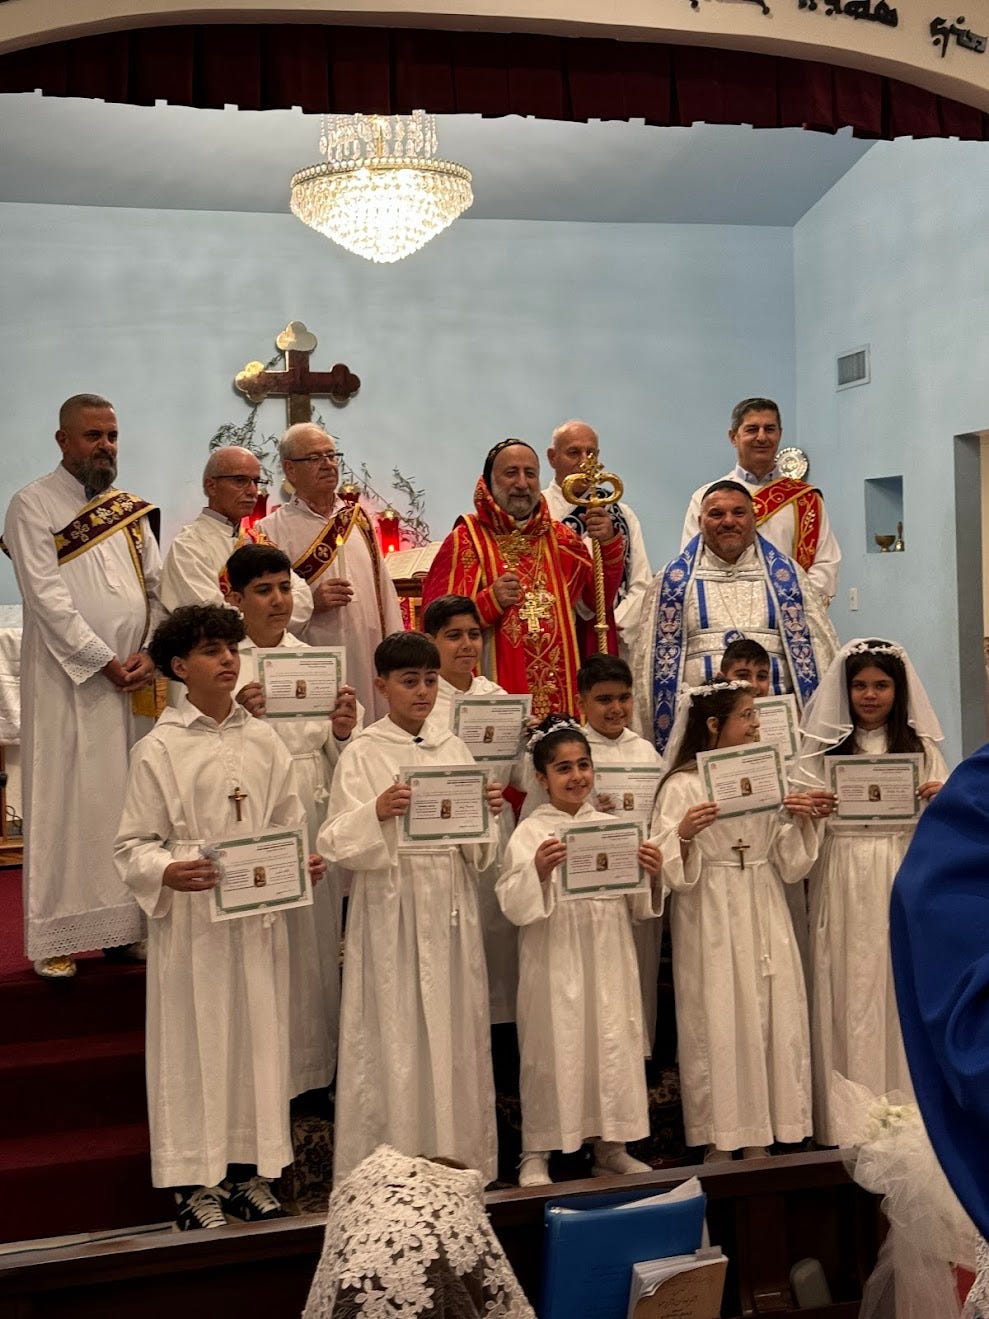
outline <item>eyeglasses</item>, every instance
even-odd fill
[[[245,475],[235,474],[219,474],[212,479],[217,480],[225,480],[233,483],[239,489],[246,489],[251,486],[260,487],[262,481],[262,477],[250,477]]]
[[[287,458],[283,461],[299,464],[333,465],[339,462],[343,455],[342,449],[335,451],[323,451],[303,457],[293,458]]]

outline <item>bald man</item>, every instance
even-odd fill
[[[653,577],[639,521],[627,503],[621,502],[609,506],[615,529],[625,537],[625,550],[623,574],[615,599],[614,614],[621,655],[628,660],[631,653],[645,593]],[[554,430],[546,456],[554,473],[554,479],[542,492],[554,520],[563,522],[583,538],[586,546],[590,549],[590,538],[586,531],[584,509],[570,503],[563,494],[562,485],[566,478],[578,469],[587,456],[599,456],[599,438],[597,432],[585,422],[575,419],[563,423]]]
[[[342,647],[346,652],[346,676],[372,721],[387,715],[387,703],[374,686],[374,649],[387,634],[405,629],[396,590],[380,553],[373,523],[359,504],[346,504],[339,499],[340,456],[335,439],[315,423],[297,423],[286,430],[278,446],[284,473],[296,492],[293,499],[261,520],[259,528],[270,542],[286,552],[311,595],[312,617],[303,636],[310,645]]]
[[[251,538],[241,531],[242,519],[254,511],[261,482],[261,462],[248,450],[238,446],[224,446],[211,452],[203,473],[203,488],[207,503],[196,519],[182,528],[169,547],[162,572],[162,600],[169,612],[182,605],[223,603],[226,595],[221,583],[227,560],[234,551]],[[293,610],[289,631],[299,635],[312,614],[312,599],[304,582],[293,576]]]

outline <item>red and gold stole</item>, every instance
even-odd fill
[[[787,477],[780,477],[752,494],[757,526],[761,525],[782,508],[794,503],[794,538],[790,556],[806,571],[813,565],[819,545],[822,507],[820,491],[807,483]]]

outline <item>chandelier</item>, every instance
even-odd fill
[[[408,116],[324,115],[319,147],[326,160],[294,174],[291,185],[291,211],[303,222],[351,252],[377,263],[394,262],[418,250],[456,219],[473,203],[470,172],[461,165],[436,159],[437,142],[434,116],[418,109]]]

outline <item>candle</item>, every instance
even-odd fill
[[[335,559],[338,571],[338,576],[342,579],[347,579],[345,548],[344,538],[338,534],[336,541],[336,554]]]

